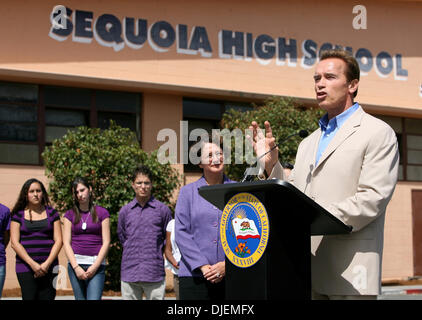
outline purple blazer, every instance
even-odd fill
[[[198,188],[208,185],[203,175],[200,179],[181,188],[175,210],[175,239],[181,254],[180,268],[178,273],[179,277],[202,277],[202,272],[198,268],[206,264],[212,265],[225,259],[225,255],[220,240],[219,227],[222,214],[222,211],[217,208],[199,195]],[[224,177],[223,184],[236,182]]]

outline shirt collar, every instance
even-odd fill
[[[319,124],[322,131],[327,131],[327,130],[331,131],[337,128],[340,128],[351,115],[359,108],[359,104],[356,102],[355,104],[335,117],[330,120],[328,120],[328,113],[327,113],[319,120]]]
[[[150,207],[154,208],[156,207],[155,202],[155,198],[151,195],[150,199],[147,202],[144,207],[150,206]],[[137,206],[141,207],[141,206],[135,197],[130,203],[130,208],[135,208]]]
[[[208,185],[208,183],[206,181],[204,176],[203,176],[197,181],[198,187],[198,188],[204,186]],[[223,175],[223,184],[225,184],[229,182],[230,181],[228,177],[224,174]]]

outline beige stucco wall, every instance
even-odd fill
[[[157,136],[160,130],[165,129],[173,130],[179,138],[180,123],[183,119],[183,101],[182,96],[162,93],[150,93],[148,92],[143,94],[142,113],[142,148],[147,151],[156,150],[163,142],[157,142]]]
[[[0,34],[3,46],[9,49],[0,51],[0,77],[7,79],[40,79],[46,82],[74,82],[82,84],[93,83],[99,86],[117,85],[134,89],[166,90],[176,92],[204,93],[228,97],[250,97],[276,95],[284,95],[314,100],[313,83],[313,68],[305,68],[301,66],[305,52],[302,48],[303,42],[308,39],[315,41],[318,49],[323,43],[328,42],[334,45],[349,46],[356,52],[359,48],[367,48],[375,56],[384,51],[393,56],[402,55],[402,68],[409,71],[407,80],[396,80],[393,72],[384,77],[378,75],[374,66],[368,74],[362,76],[359,92],[359,102],[367,105],[384,106],[399,112],[412,111],[421,115],[422,100],[420,93],[422,66],[420,34],[422,23],[420,16],[422,1],[361,1],[367,11],[367,29],[354,30],[352,23],[356,15],[352,12],[354,4],[348,1],[325,0],[321,1],[281,1],[273,0],[262,2],[247,0],[241,2],[233,1],[211,1],[201,2],[190,0],[182,2],[159,0],[153,2],[125,1],[94,0],[89,2],[77,0],[66,1],[66,6],[73,10],[82,10],[93,12],[92,29],[97,18],[103,14],[112,14],[122,22],[125,16],[146,19],[149,26],[160,20],[168,21],[175,30],[178,24],[186,24],[189,35],[194,26],[204,26],[213,52],[210,56],[202,56],[199,52],[188,54],[178,52],[176,42],[164,52],[154,49],[148,40],[140,49],[133,49],[126,44],[119,50],[101,45],[93,36],[88,43],[77,42],[69,36],[58,41],[49,36],[51,26],[49,15],[57,2],[53,0],[39,2],[18,2],[8,1],[2,4],[2,18],[0,22]],[[298,59],[295,65],[287,63],[280,65],[274,58],[264,63],[254,56],[250,59],[230,57],[223,57],[219,52],[219,34],[221,30],[239,31],[252,34],[254,40],[258,35],[266,34],[275,39],[280,37],[297,40]],[[22,18],[24,11],[29,13]]]
[[[385,224],[384,237],[383,274],[383,279],[399,279],[414,276],[413,263],[413,237],[412,230],[413,226],[412,217],[412,208],[411,191],[414,189],[422,189],[422,182],[399,182],[396,187],[395,191],[387,209]]]

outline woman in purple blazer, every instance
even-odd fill
[[[181,300],[216,300],[225,298],[224,278],[225,274],[225,255],[220,241],[219,228],[222,211],[214,206],[199,195],[198,188],[202,186],[235,182],[228,179],[224,174],[223,153],[220,147],[214,143],[206,142],[201,147],[201,162],[199,166],[203,171],[203,176],[198,180],[181,188],[175,210],[175,239],[181,254],[179,274],[179,288]]]

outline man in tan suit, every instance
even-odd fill
[[[396,135],[386,123],[366,113],[354,100],[358,89],[360,71],[357,61],[345,51],[331,50],[323,53],[316,67],[314,77],[316,98],[320,107],[328,113],[320,121],[320,128],[303,140],[299,146],[293,171],[287,180],[346,224],[353,227],[352,233],[347,235],[327,236],[313,236],[311,240],[312,299],[375,299],[381,290],[381,271],[384,225],[386,207],[393,193],[397,181],[399,158]],[[265,121],[265,135],[260,130],[255,121],[250,128],[254,131],[253,143],[259,157],[258,150],[268,150],[275,145],[275,139],[272,135],[270,124]],[[278,150],[275,149],[260,160],[266,177],[284,179],[283,169],[278,160]]]

